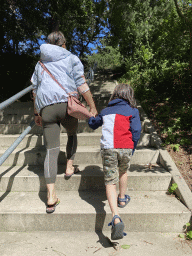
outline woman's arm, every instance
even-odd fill
[[[98,114],[93,98],[88,85],[86,82],[86,80],[84,74],[84,69],[83,65],[78,57],[73,55],[73,75],[75,83],[77,87],[79,93],[83,95],[83,96],[90,108],[90,112],[95,116]]]
[[[89,89],[88,91],[87,91],[81,95],[83,95],[83,96],[90,108],[90,112],[94,115],[92,116],[96,116],[98,114],[94,101],[91,93]]]
[[[34,119],[37,126],[42,126],[42,118],[38,113],[35,107],[35,101],[36,95],[33,91],[32,93],[33,95],[34,109],[34,117],[35,115]]]
[[[34,116],[35,116],[34,118],[36,125],[41,126],[42,126],[42,119],[38,112],[37,111],[35,107],[35,103],[36,93],[38,86],[38,78],[37,80],[38,74],[38,67],[39,63],[37,63],[33,74],[31,78],[32,88],[33,88],[32,91],[32,98],[34,105]]]

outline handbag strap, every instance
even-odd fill
[[[69,95],[71,94],[67,93],[67,91],[65,89],[57,80],[47,68],[40,60],[39,62],[41,66],[51,77],[65,92]]]

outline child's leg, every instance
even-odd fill
[[[121,199],[125,198],[125,194],[127,189],[127,183],[128,179],[127,172],[123,173],[120,173],[119,176],[119,198],[123,198]],[[125,202],[118,202],[122,205],[125,205]]]
[[[119,215],[117,204],[117,199],[116,184],[112,184],[110,185],[106,185],[106,194],[112,214],[113,218],[115,215]],[[117,217],[114,222],[115,225],[120,222],[120,221]]]
[[[118,151],[119,169],[119,193],[118,197],[121,199],[124,199],[127,189],[127,183],[128,179],[127,172],[130,167],[130,162],[132,154],[132,149],[119,149]],[[127,203],[125,202],[120,202],[119,200],[119,204],[123,206]]]
[[[103,167],[105,182],[106,190],[106,194],[112,214],[113,218],[115,215],[119,215],[118,211],[117,200],[116,184],[119,180],[119,176],[117,167],[118,163],[117,158],[117,154],[115,150],[111,149],[106,149],[108,150],[102,150],[101,153],[102,158],[103,162]],[[117,218],[116,220],[115,218],[115,224],[116,224],[121,221]]]

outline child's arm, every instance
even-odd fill
[[[93,129],[94,130],[101,126],[102,126],[103,122],[103,120],[101,114],[97,115],[99,116],[89,118],[89,122],[88,120],[89,127]]]
[[[132,155],[134,153],[135,149],[140,138],[141,131],[142,127],[141,129],[141,123],[139,115],[139,113],[138,109],[135,109],[135,115],[132,116],[131,120],[130,129],[132,133],[132,139],[134,143],[134,147]]]

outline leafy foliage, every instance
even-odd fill
[[[188,103],[191,99],[192,92],[191,83],[192,79],[189,64],[190,42],[190,38],[186,30],[183,31],[183,23],[177,13],[174,3],[171,1],[147,1],[122,1],[112,0],[110,3],[112,9],[112,13],[109,18],[111,25],[111,32],[113,36],[111,38],[111,44],[115,45],[119,44],[120,51],[124,59],[126,68],[126,74],[123,76],[121,81],[130,81],[135,88],[137,95],[140,99],[148,94],[156,94],[167,97],[187,98]]]
[[[169,189],[170,190],[168,190],[170,194],[173,194],[178,187],[179,186],[175,183],[173,183]]]
[[[185,225],[185,229],[184,227],[185,231],[184,229],[185,234],[180,234],[179,237],[181,238],[185,238],[189,240],[192,240],[192,231],[187,231],[188,229],[191,225],[192,224],[188,223]]]
[[[42,35],[46,35],[52,31],[61,30],[66,36],[68,50],[80,56],[84,63],[92,63],[97,61],[100,68],[118,68],[123,75],[120,82],[129,82],[134,86],[137,98],[144,104],[154,99],[158,102],[166,103],[160,114],[162,120],[167,120],[172,106],[176,103],[177,108],[175,109],[177,113],[164,128],[164,134],[168,134],[166,143],[171,143],[177,151],[177,144],[187,144],[184,136],[178,135],[178,130],[182,132],[185,130],[190,131],[192,123],[192,107],[191,103],[192,89],[192,70],[191,66],[192,38],[191,24],[192,20],[192,0],[181,1],[153,0],[84,0],[8,0],[3,1],[0,12],[0,24],[2,28],[0,32],[1,60],[1,69],[0,74],[9,85],[15,83],[19,84],[18,91],[24,87],[29,79],[36,60],[35,55],[39,40]],[[97,54],[91,50],[88,43],[94,43]],[[20,71],[16,64],[21,57],[22,63]],[[4,86],[1,98],[6,98],[7,94]],[[172,103],[168,106],[166,98]],[[10,63],[13,58],[14,62]]]
[[[186,237],[191,240],[192,240],[192,231],[190,231],[186,233]]]
[[[45,14],[47,7],[47,1],[45,0],[37,1],[39,0],[19,0],[21,1],[13,0],[6,0],[8,1],[3,1],[3,5],[1,7],[0,23],[2,28],[1,33],[1,48],[2,52],[10,52],[18,54],[21,53],[21,48],[23,51],[23,44],[25,44],[24,48],[32,50],[36,43],[38,38],[40,38],[40,33],[47,25],[47,21],[46,23],[47,18]]]
[[[100,33],[103,33],[104,20],[106,9],[106,2],[103,0],[96,1],[88,0],[81,0],[83,1],[75,0],[58,0],[57,2],[54,0],[49,0],[50,4],[49,12],[50,19],[56,24],[54,30],[61,30],[65,34],[67,41],[67,46],[69,50],[79,55],[79,56],[83,56],[90,53],[90,49],[88,47],[89,43],[93,43],[96,42],[98,37]]]
[[[39,47],[39,39],[44,40],[49,33],[56,30],[61,30],[64,34],[67,40],[67,49],[78,55],[84,62],[86,58],[85,56],[90,53],[89,43],[97,43],[100,33],[104,33],[105,15],[107,7],[105,0],[59,0],[55,1],[51,0],[6,0],[8,1],[3,1],[0,12],[0,24],[2,28],[0,32],[0,68],[1,66],[0,72],[1,78],[7,83],[1,86],[1,101],[11,96],[15,93],[23,89],[28,83],[32,74],[36,60],[36,52]],[[7,88],[11,88],[15,84],[19,85],[13,90],[7,90]],[[17,63],[23,63],[20,65]]]
[[[87,56],[89,65],[93,65],[96,61],[97,63],[97,67],[103,69],[115,69],[122,66],[123,59],[121,54],[120,53],[118,45],[116,48],[115,48],[109,45],[108,46],[105,39],[101,40],[101,46],[96,47],[95,50],[97,50],[97,53],[93,53],[91,56]]]
[[[23,49],[23,45],[28,45],[27,49],[30,48],[32,52],[42,35],[46,36],[53,31],[60,30],[64,33],[67,40],[67,45],[68,49],[82,57],[86,53],[91,53],[88,47],[89,43],[93,43],[97,41],[100,33],[104,33],[105,15],[107,9],[106,0],[100,0],[96,1],[90,0],[44,0],[8,0],[3,3],[1,10],[0,23],[3,29],[0,34],[1,49],[6,50],[10,52],[10,48],[15,53],[20,53]]]

